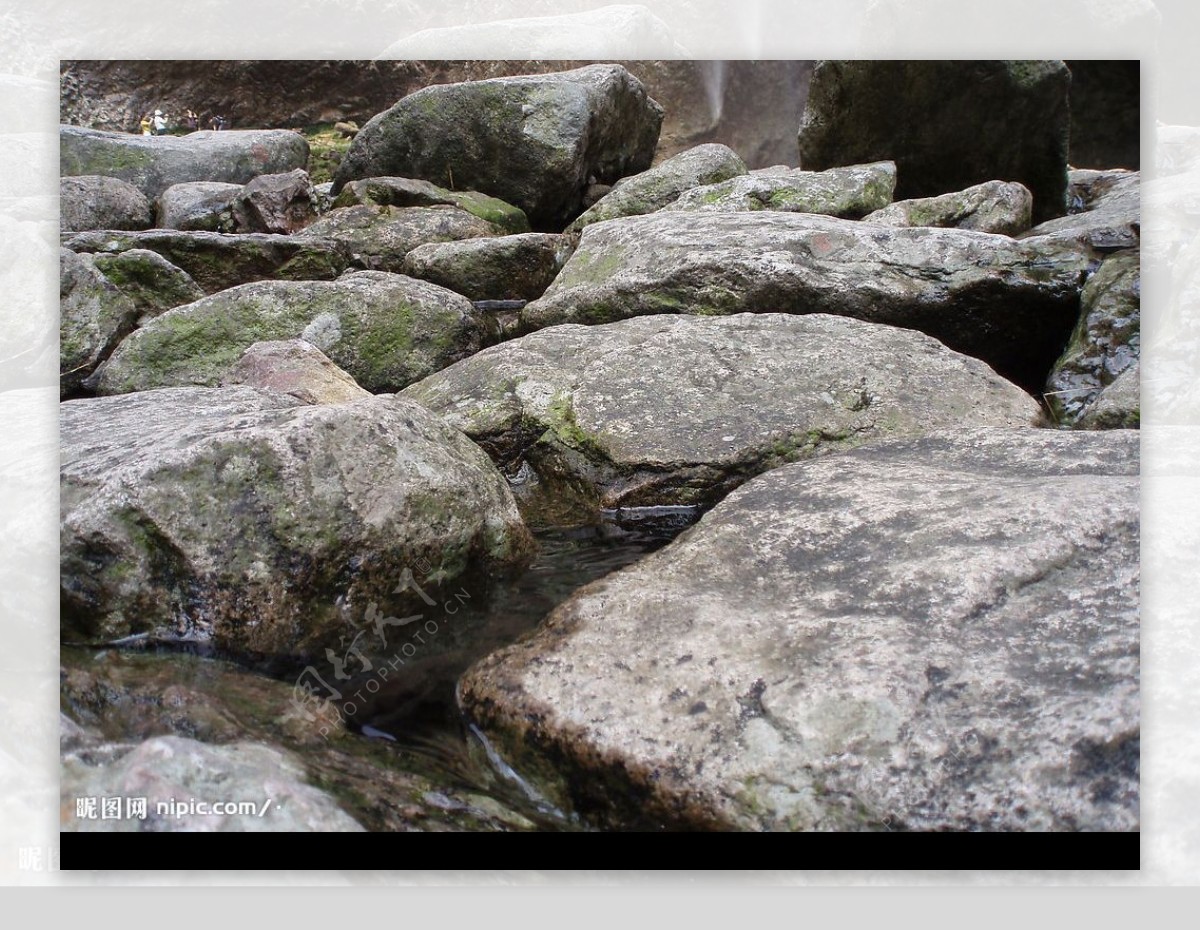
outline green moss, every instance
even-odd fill
[[[334,173],[350,146],[352,140],[343,136],[340,132],[334,129],[332,124],[324,123],[311,125],[305,128],[302,133],[309,146],[308,173],[313,184],[319,184],[331,181]]]
[[[356,374],[360,383],[375,384],[392,380],[389,376],[395,369],[398,361],[413,351],[414,311],[412,305],[401,303],[392,308],[391,314],[387,320],[378,320],[367,330],[357,336],[357,349],[360,361]]]
[[[571,396],[564,393],[557,394],[547,409],[547,417],[553,437],[568,446],[590,457],[597,458],[607,458],[597,438],[580,427],[576,418]]]

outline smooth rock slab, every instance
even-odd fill
[[[311,237],[258,234],[231,234],[166,230],[149,230],[142,232],[99,231],[83,233],[68,239],[63,245],[77,252],[118,253],[134,249],[145,249],[156,252],[185,271],[209,294],[245,283],[260,280],[325,280],[337,277],[350,265],[350,257],[345,247],[338,242]]]
[[[95,379],[97,394],[114,394],[176,386],[217,386],[230,372],[245,350],[257,342],[303,338],[323,352],[364,388],[373,393],[397,390],[479,350],[487,334],[487,323],[465,297],[427,282],[383,272],[352,272],[332,282],[259,282],[232,288],[167,313],[149,322],[119,345]]]
[[[104,131],[65,125],[60,127],[60,172],[61,176],[100,175],[118,178],[134,185],[152,200],[173,184],[191,181],[211,181],[244,184],[260,175],[282,173],[307,166],[309,151],[303,135],[287,130],[201,131],[182,136],[146,136]]]
[[[967,358],[916,332],[825,315],[742,314],[729,317],[654,316],[602,326],[561,326],[492,347],[406,389],[400,396],[425,404],[482,445],[511,476],[532,470],[540,479],[523,490],[527,511],[578,502],[578,508],[712,503],[751,476],[788,461],[853,447],[869,440],[956,425],[1030,426],[1039,412],[1032,398],[976,360]]]
[[[298,339],[261,342],[251,345],[221,382],[225,386],[241,384],[284,393],[306,404],[343,403],[371,395],[316,347],[306,341]]]
[[[372,118],[354,138],[334,177],[336,192],[349,181],[367,177],[394,176],[424,179],[440,185],[482,191],[523,209],[536,230],[559,231],[582,211],[585,188],[594,180],[605,184],[650,167],[663,117],[662,108],[648,96],[642,84],[619,64],[597,64],[570,71],[431,86],[405,97],[388,110]]]
[[[921,330],[964,353],[986,360],[1003,375],[1038,390],[1076,322],[1079,296],[1089,259],[1070,243],[1021,243],[1006,237],[963,230],[883,227],[826,217],[764,211],[752,213],[668,213],[618,219],[586,227],[574,254],[544,296],[524,309],[521,322],[531,330],[564,322],[603,323],[634,316],[660,313],[723,314],[743,312],[830,313]]]
[[[858,219],[891,203],[896,181],[896,165],[891,162],[878,162],[873,164],[834,168],[821,172],[795,171],[779,174],[751,174],[688,190],[663,210],[668,211],[724,212],[764,210],[828,215],[852,219]]]
[[[60,229],[65,230],[123,229],[128,230],[146,229],[153,224],[153,215],[150,203],[137,187],[119,179],[99,176],[82,176],[60,178]]]
[[[744,485],[670,546],[581,590],[549,617],[535,636],[481,660],[461,680],[460,705],[522,776],[605,827],[765,830],[1138,830],[1139,821],[1138,433],[982,430],[867,446],[849,453],[779,468]]]
[[[1014,236],[1028,230],[1031,224],[1032,195],[1024,185],[1014,182],[990,181],[963,190],[934,197],[899,201],[863,217],[865,222],[896,227],[925,226],[956,228]]]
[[[746,165],[733,150],[719,143],[707,143],[684,151],[643,172],[621,179],[615,188],[603,196],[571,224],[567,231],[580,230],[591,223],[626,216],[652,213],[668,205],[685,192],[698,186],[714,184],[747,173]]]
[[[453,579],[521,561],[531,544],[504,479],[479,448],[418,405],[390,397],[311,407],[285,395],[243,387],[214,389],[173,389],[67,402],[61,405],[61,598],[64,641],[99,642],[142,632],[207,641],[235,653],[311,655],[354,631],[343,609],[380,602],[389,616],[405,617],[394,595],[405,568],[421,557]]]
[[[529,233],[518,235],[472,239],[446,243],[433,243],[420,246],[407,254],[402,269],[405,274],[431,281],[474,300],[533,300],[543,295],[567,261],[573,249],[567,236],[553,234]]]

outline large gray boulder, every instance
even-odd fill
[[[60,249],[60,326],[59,330],[60,396],[67,396],[77,391],[96,368],[134,327],[138,316],[138,309],[133,300],[113,284],[95,265],[91,256],[77,254],[67,249]]]
[[[169,309],[196,301],[204,296],[204,292],[191,276],[155,252],[143,248],[114,253],[97,253],[87,256],[101,273],[135,303],[137,310],[137,322],[139,326]]]
[[[153,215],[150,203],[140,190],[127,182],[114,178],[98,176],[80,176],[60,178],[60,229],[76,231],[103,229],[137,230],[149,228],[153,223]]]
[[[1062,61],[936,60],[824,60],[814,70],[799,135],[800,165],[811,171],[890,158],[898,167],[897,196],[904,199],[935,196],[991,180],[1019,181],[1033,194],[1033,220],[1038,223],[1066,213],[1070,73]]]
[[[419,405],[387,396],[334,405],[305,405],[285,395],[243,387],[211,389],[182,388],[65,402],[61,407],[61,602],[64,641],[100,642],[139,633],[210,641],[228,652],[307,656],[334,644],[348,631],[346,606],[382,605],[385,615],[418,605],[395,595],[405,568],[420,559],[440,567],[447,579],[498,568],[524,559],[531,543],[504,479],[479,448]]]
[[[229,289],[156,317],[121,343],[94,379],[96,393],[107,395],[175,386],[216,386],[227,376],[244,351],[257,342],[303,338],[323,352],[368,391],[375,393],[397,390],[479,350],[485,341],[485,320],[465,297],[427,282],[383,272],[353,272],[333,282],[260,282]]]
[[[610,827],[642,829],[842,830],[1137,831],[1139,824],[1139,520],[1138,433],[991,429],[887,443],[773,470],[737,490],[670,546],[577,592],[529,638],[482,659],[460,683],[460,704],[504,759],[548,796]]]
[[[1025,186],[1016,182],[990,181],[963,190],[934,197],[899,201],[875,211],[864,217],[864,222],[897,227],[924,226],[956,228],[1014,236],[1029,230],[1031,223],[1032,196]]]
[[[234,232],[233,203],[243,189],[243,185],[220,182],[197,181],[174,184],[160,194],[156,203],[156,227],[187,231]]]
[[[727,317],[653,316],[601,326],[559,326],[490,348],[408,388],[400,395],[428,406],[487,449],[512,476],[536,474],[538,482],[525,484],[527,511],[578,504],[582,509],[712,503],[749,477],[785,462],[845,449],[882,437],[915,434],[950,425],[1030,426],[1039,415],[1035,400],[978,361],[958,354],[920,333],[828,315],[741,314]]]
[[[399,272],[403,270],[405,258],[410,251],[424,244],[498,235],[502,230],[473,214],[454,206],[439,206],[400,208],[388,206],[362,205],[332,209],[295,237],[299,241],[329,241],[337,243],[348,252],[356,267],[385,271]]]
[[[164,229],[136,232],[94,231],[69,237],[63,245],[78,252],[118,254],[135,248],[153,251],[185,271],[209,294],[244,283],[262,280],[325,280],[335,278],[350,266],[350,253],[342,243],[323,238],[262,234],[229,234],[168,230]]]
[[[248,348],[222,381],[222,386],[245,385],[284,393],[307,404],[344,403],[371,395],[316,347],[301,339],[257,342]]]
[[[523,309],[522,322],[534,329],[564,322],[601,323],[639,315],[667,313],[720,314],[743,312],[830,313],[917,329],[934,336],[952,348],[987,361],[1003,375],[1038,390],[1077,320],[1079,293],[1090,260],[1070,243],[1026,243],[978,232],[929,228],[890,228],[820,216],[762,211],[749,213],[665,213],[612,220],[587,227],[575,252],[544,297]]]
[[[1059,424],[1068,425],[1075,423],[1099,393],[1123,372],[1136,364],[1140,355],[1140,254],[1138,250],[1126,250],[1107,257],[1085,287],[1082,294],[1080,318],[1068,344],[1049,376],[1046,386],[1046,398]]]
[[[262,174],[275,174],[306,167],[309,151],[304,136],[288,130],[201,131],[182,136],[144,136],[60,125],[60,172],[61,176],[102,175],[128,181],[152,200],[173,184],[190,181],[216,181],[243,184]]]
[[[663,109],[648,96],[643,85],[619,64],[597,64],[566,72],[510,77],[427,87],[400,100],[395,106],[371,119],[356,136],[334,176],[335,191],[354,179],[382,176],[420,178],[445,186],[476,190],[495,196],[523,209],[536,230],[559,231],[582,211],[584,192],[592,180],[607,184],[650,167],[662,122]]]
[[[643,172],[621,179],[617,186],[589,208],[570,225],[568,232],[580,230],[591,223],[626,216],[652,213],[668,205],[686,191],[698,186],[713,184],[747,173],[746,165],[732,149],[719,143],[707,143],[684,151]]]
[[[529,233],[517,235],[470,239],[454,242],[425,244],[407,253],[402,269],[405,274],[431,281],[475,300],[533,300],[541,296],[554,280],[571,254],[572,247],[568,236],[546,233]]]
[[[891,162],[878,162],[873,164],[830,169],[822,172],[790,171],[783,173],[754,173],[691,189],[666,207],[664,211],[719,212],[760,210],[819,214],[858,219],[891,203],[896,181],[896,165]]]
[[[528,220],[523,211],[497,198],[474,191],[458,191],[445,189],[425,180],[391,177],[374,177],[350,182],[343,187],[331,205],[336,208],[363,205],[407,207],[450,206],[457,207],[489,223],[503,233],[516,234],[528,232],[530,228]]]

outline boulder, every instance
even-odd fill
[[[479,350],[485,340],[485,321],[466,298],[428,282],[382,272],[354,272],[331,282],[260,282],[232,288],[170,311],[151,321],[122,342],[95,378],[95,391],[105,395],[176,386],[218,386],[246,350],[257,342],[303,338],[322,351],[364,388],[373,393],[395,391]]]
[[[251,741],[214,746],[184,737],[164,736],[150,739],[126,750],[116,758],[98,760],[86,754],[66,756],[61,767],[62,830],[66,832],[219,832],[363,832],[364,828],[341,808],[332,795],[306,783],[306,770],[298,756]],[[123,806],[119,818],[97,818],[79,817],[75,799],[88,798],[116,798],[119,805],[127,804],[127,797],[146,800],[146,817],[128,816]],[[236,813],[216,814],[191,802],[248,803],[252,808],[235,807]]]
[[[1070,96],[1070,164],[1083,168],[1140,168],[1141,106],[1140,60],[1066,60],[1071,75]]]
[[[118,254],[135,248],[153,251],[189,274],[200,287],[210,294],[244,283],[262,280],[325,280],[335,278],[350,266],[350,255],[341,242],[312,236],[307,237],[261,234],[227,234],[168,230],[149,230],[142,232],[95,231],[83,233],[67,239],[64,246],[78,252]]]
[[[224,386],[245,385],[284,393],[306,404],[346,403],[370,395],[316,347],[301,339],[259,342],[249,347],[221,382]]]
[[[746,483],[671,545],[580,590],[546,619],[537,633],[482,660],[463,677],[459,703],[502,758],[543,793],[601,826],[640,830],[1136,831],[1139,826],[1139,494],[1137,433],[983,429],[868,445],[850,452],[780,468]]]
[[[464,210],[450,206],[399,208],[387,206],[363,205],[333,209],[295,237],[301,241],[315,240],[336,242],[349,253],[355,267],[385,271],[398,272],[403,271],[405,258],[410,251],[424,244],[498,235],[500,231],[493,225]]]
[[[591,223],[626,216],[652,213],[668,205],[685,192],[699,186],[713,184],[747,173],[745,162],[731,149],[716,142],[694,147],[678,154],[641,173],[623,178],[617,186],[600,198],[570,225],[568,232],[580,230]]]
[[[1140,247],[1141,218],[1140,172],[1126,172],[1120,176],[1094,180],[1089,184],[1083,183],[1072,191],[1086,198],[1082,211],[1041,223],[1026,233],[1021,238],[1044,237],[1063,243],[1077,243],[1079,247],[1104,252]],[[1083,182],[1083,178],[1077,176],[1077,181]]]
[[[816,64],[799,134],[800,166],[811,170],[890,159],[898,168],[897,197],[907,199],[935,196],[995,179],[1021,182],[1033,195],[1033,222],[1041,222],[1065,214],[1069,125],[1069,71],[1061,61],[936,60],[825,60]]]
[[[243,189],[242,185],[219,182],[208,182],[199,181],[174,184],[160,194],[157,201],[157,227],[187,231],[234,232],[233,203]]]
[[[1138,172],[1125,169],[1083,169],[1071,168],[1068,173],[1068,195],[1069,213],[1073,214],[1085,212],[1096,208],[1104,197],[1124,187],[1137,185]]]
[[[620,65],[598,64],[570,71],[431,86],[410,95],[369,121],[353,140],[334,177],[335,191],[354,179],[382,176],[421,178],[439,184],[482,191],[523,209],[536,230],[559,231],[582,211],[582,200],[589,182],[608,183],[650,167],[662,122],[663,109],[648,96],[642,84]]]
[[[1107,386],[1106,386],[1084,410],[1075,425],[1080,429],[1113,429],[1136,428],[1140,427],[1140,362],[1136,360]]]
[[[145,136],[60,125],[60,172],[61,176],[102,175],[127,181],[139,189],[147,198],[154,199],[173,184],[190,181],[215,181],[244,184],[260,175],[281,173],[306,166],[309,152],[307,143],[301,134],[287,130],[201,131],[182,136]]]
[[[60,373],[60,396],[68,396],[76,392],[95,369],[133,328],[138,316],[138,309],[131,298],[122,292],[96,268],[91,256],[77,254],[67,249],[60,249],[60,330],[59,343]]]
[[[444,243],[432,243],[420,246],[407,254],[402,269],[405,274],[431,281],[474,300],[533,300],[542,296],[569,258],[572,248],[568,236],[552,234],[529,233],[491,238],[480,238]]]
[[[832,169],[823,172],[791,171],[784,174],[747,174],[719,183],[694,188],[684,193],[663,210],[697,212],[770,211],[821,214],[856,219],[891,203],[896,181],[896,165],[890,161]]]
[[[368,205],[401,207],[455,206],[489,223],[502,233],[517,234],[529,231],[529,222],[523,211],[497,198],[474,191],[451,191],[424,180],[405,178],[380,177],[348,182],[333,202],[334,207]]]
[[[637,318],[602,326],[559,326],[492,347],[406,389],[400,396],[425,404],[483,446],[510,476],[534,471],[539,482],[525,485],[527,511],[541,510],[560,499],[564,510],[576,500],[583,511],[614,507],[711,504],[751,476],[786,462],[849,448],[880,437],[914,434],[951,425],[1031,426],[1039,414],[1035,400],[978,361],[962,356],[921,333],[820,314],[804,316],[764,313],[719,317],[668,315]]]
[[[297,232],[309,225],[317,218],[315,196],[307,172],[301,168],[282,174],[262,175],[249,182],[233,200],[232,211],[238,231],[289,234]]]
[[[1138,250],[1128,250],[1108,256],[1083,289],[1079,321],[1063,354],[1049,375],[1046,386],[1046,399],[1059,423],[1065,425],[1074,424],[1104,387],[1112,383],[1122,372],[1136,364],[1140,354],[1140,256]]]
[[[133,301],[137,309],[137,324],[140,325],[168,310],[198,300],[204,296],[204,292],[186,272],[169,262],[156,252],[144,249],[132,249],[114,254],[99,253],[89,256],[96,269]]]
[[[61,405],[61,598],[64,641],[100,642],[145,632],[154,636],[208,641],[230,653],[309,657],[353,630],[346,606],[381,605],[390,617],[419,604],[398,584],[406,567],[419,559],[440,567],[447,579],[473,578],[525,559],[531,543],[506,484],[482,450],[419,405],[390,397],[371,397],[345,404],[305,405],[285,395],[243,387],[210,389],[180,388],[66,402]]]
[[[1032,196],[1025,186],[1016,182],[989,181],[963,190],[934,197],[899,201],[863,217],[865,222],[881,225],[902,227],[923,226],[958,228],[1014,236],[1029,230],[1031,223]]]
[[[98,176],[80,176],[60,178],[60,229],[76,231],[103,229],[138,230],[149,228],[153,223],[153,215],[150,203],[140,190],[127,182],[114,178]]]
[[[987,361],[1003,375],[1038,391],[1077,320],[1080,290],[1089,259],[1070,244],[1026,243],[986,233],[930,228],[891,228],[820,216],[762,211],[751,213],[664,213],[618,219],[586,227],[574,254],[543,297],[523,309],[523,325],[538,328],[564,322],[599,323],[645,314],[674,313],[724,314],[742,312],[832,313],[917,329],[934,336],[952,348]]]

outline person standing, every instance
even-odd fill
[[[150,113],[146,113],[142,118],[140,122],[140,127],[142,135],[152,135],[152,121]]]
[[[167,128],[167,118],[161,109],[154,110],[153,127],[154,135],[165,135]]]

